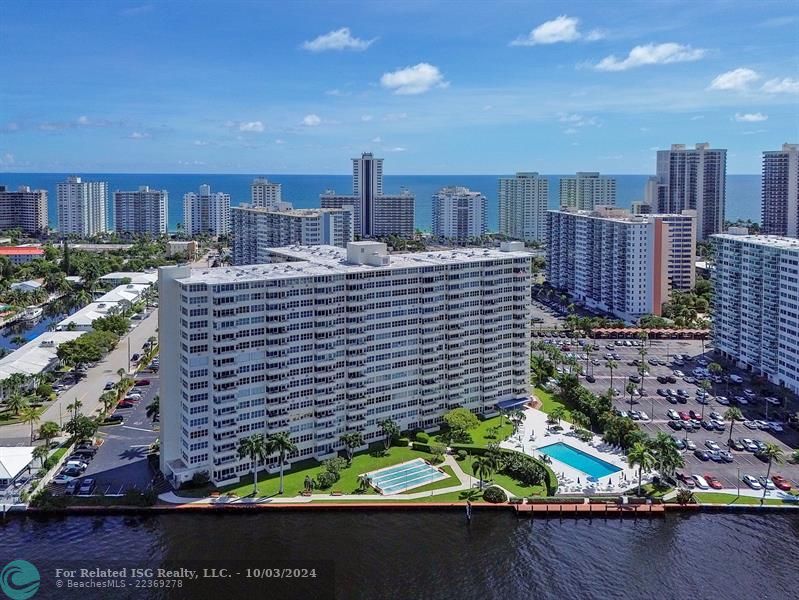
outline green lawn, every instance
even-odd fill
[[[745,496],[738,497],[736,494],[729,494],[709,492],[695,492],[694,496],[698,502],[702,503],[723,504],[760,505],[760,498]],[[790,505],[799,506],[799,501],[795,502],[786,502],[780,499],[768,498],[763,503],[767,505],[781,505],[788,506]]]
[[[547,496],[546,486],[543,484],[536,486],[524,486],[511,477],[498,473],[496,473],[491,476],[492,481],[505,489],[513,495],[518,497],[537,496]],[[464,472],[468,474],[476,477],[472,468],[472,464],[474,461],[474,457],[470,457],[458,463]]]
[[[465,503],[467,499],[467,495],[465,491],[459,491],[436,495],[418,499],[404,499],[401,494],[396,496],[391,502],[410,503]],[[388,502],[376,500],[374,496],[366,496],[361,500],[338,500],[335,502],[348,503],[371,502],[377,505],[381,502]],[[482,496],[480,493],[472,499],[472,503],[483,503]],[[311,503],[318,504],[328,503],[331,501],[321,500],[316,500]]]
[[[654,498],[661,498],[673,490],[672,486],[664,485],[656,486],[650,483],[642,485],[642,495],[647,497]]]
[[[556,407],[562,407],[565,411],[564,420],[571,422],[571,412],[566,406],[555,398],[554,395],[539,387],[534,387],[534,394],[541,402],[540,411],[547,413],[551,413]]]
[[[347,494],[358,493],[357,475],[417,458],[430,459],[430,454],[413,450],[407,447],[392,447],[385,456],[363,452],[354,456],[352,465],[342,470],[340,480],[328,490],[315,490],[314,493],[327,494],[334,490]],[[315,459],[293,464],[293,469],[284,471],[284,497],[294,497],[304,490],[304,481],[306,476],[314,478],[325,469]],[[242,497],[251,495],[253,490],[252,474],[243,477],[241,482],[218,490],[208,487],[194,489],[178,490],[178,495],[189,497],[205,497],[212,491],[237,494]],[[277,494],[279,487],[279,473],[269,474],[259,473],[258,481],[259,495],[270,496]],[[377,494],[372,487],[363,496]],[[446,487],[457,484],[453,482],[440,487]]]
[[[20,416],[15,414],[10,410],[0,411],[0,425],[5,425],[16,424],[21,422]],[[46,406],[41,406],[36,409],[38,414],[40,415],[45,411]],[[36,429],[36,426],[33,428]]]
[[[513,433],[513,428],[506,418],[500,416],[496,416],[480,421],[479,426],[469,432],[472,439],[472,444],[486,447],[491,443],[498,443],[508,438]],[[431,435],[431,442],[446,443],[440,440],[440,434],[436,435]],[[495,436],[491,430],[496,427],[499,427]]]

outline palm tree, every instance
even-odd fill
[[[770,476],[770,473],[773,462],[782,463],[783,461],[783,452],[781,448],[775,444],[771,443],[766,443],[766,447],[761,451],[760,455],[768,459],[768,469],[765,477],[767,483]],[[764,502],[767,491],[767,486],[763,485],[763,495],[761,499],[761,505]]]
[[[792,455],[792,462],[799,464],[799,450],[794,450],[793,454]]]
[[[517,431],[521,423],[525,419],[525,415],[523,411],[519,409],[515,409],[508,412],[507,416],[513,427],[514,435]]]
[[[362,433],[357,431],[347,433],[341,436],[340,441],[344,444],[347,454],[348,462],[351,463],[353,458],[354,450],[364,444]]]
[[[591,421],[589,417],[584,413],[580,411],[574,410],[571,413],[571,420],[573,424],[578,428],[583,429],[590,430],[591,426]]]
[[[18,347],[19,347],[27,343],[27,339],[23,336],[20,335],[16,335],[11,338],[10,343]]]
[[[360,492],[366,492],[371,484],[371,480],[369,476],[365,474],[358,475],[358,488]]]
[[[560,424],[561,420],[565,417],[566,411],[565,407],[561,406],[556,406],[550,413],[550,418],[556,421],[557,424]]]
[[[613,391],[613,371],[618,367],[618,363],[614,360],[610,359],[606,361],[605,366],[609,369],[610,373],[610,390]]]
[[[379,425],[384,436],[384,446],[386,453],[389,449],[393,439],[399,435],[400,431],[399,427],[396,422],[391,419],[387,419],[380,422]]]
[[[638,467],[638,495],[641,495],[642,472],[645,468],[648,472],[654,466],[655,462],[655,457],[647,444],[640,442],[636,442],[628,452],[627,456],[629,466]]]
[[[150,403],[146,408],[146,417],[150,419],[153,423],[160,418],[160,395],[155,395],[153,399]]]
[[[480,489],[482,490],[483,486],[483,481],[489,478],[493,471],[492,461],[483,456],[476,458],[472,465],[473,472],[478,476]]]
[[[73,403],[67,404],[67,410],[73,412],[73,418],[77,417],[79,410],[83,405],[81,401],[76,398]]]
[[[118,400],[117,394],[109,390],[105,392],[100,396],[100,400],[103,406],[104,410],[106,414],[114,407]]]
[[[279,432],[268,437],[270,449],[270,453],[279,452],[280,468],[280,479],[279,494],[283,494],[284,490],[284,466],[286,454],[296,452],[297,447],[291,440],[290,436],[285,432]]]
[[[32,452],[32,458],[40,460],[40,466],[44,467],[44,463],[47,458],[49,454],[49,445],[45,444],[46,445],[39,445],[35,447]]]
[[[45,446],[49,449],[52,439],[58,436],[60,432],[60,426],[56,423],[52,421],[48,421],[41,424],[39,428],[39,438],[44,440]]]
[[[116,373],[120,378],[120,383],[124,380],[127,375],[127,370],[123,368],[119,368],[116,372]]]
[[[714,376],[720,376],[723,372],[723,367],[719,363],[715,362],[711,362],[708,366],[708,371]]]
[[[724,418],[730,420],[730,429],[729,433],[728,442],[732,440],[732,434],[735,421],[743,419],[743,415],[741,411],[736,407],[731,407],[724,412]]]
[[[31,406],[27,406],[20,411],[20,419],[22,423],[30,424],[30,440],[32,445],[33,440],[34,424],[39,422],[41,419],[40,411],[36,408]]]
[[[683,466],[684,460],[672,438],[667,434],[663,432],[658,432],[655,438],[649,440],[650,447],[656,459],[657,467],[658,472],[662,475],[672,475],[677,468]]]
[[[19,416],[20,412],[21,411],[29,406],[29,399],[15,391],[5,402],[6,406],[8,410],[12,410],[14,412],[15,416]]]
[[[257,497],[258,493],[257,484],[257,473],[259,463],[265,460],[270,453],[267,442],[262,434],[254,434],[239,441],[238,452],[240,458],[248,457],[252,462],[253,466],[254,485],[253,496]]]

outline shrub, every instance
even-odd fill
[[[406,437],[403,437],[396,439],[393,444],[396,447],[408,447],[410,444],[410,439]]]
[[[461,461],[465,460],[468,456],[468,454],[466,450],[460,449],[461,450],[457,450],[456,454],[457,460]]]
[[[339,480],[340,476],[338,472],[325,471],[319,474],[318,474],[315,480],[315,487],[319,489],[325,489],[329,488]]]
[[[423,431],[421,432],[416,433],[415,437],[415,441],[427,444],[430,440],[430,435]]]
[[[504,491],[500,488],[496,486],[491,486],[486,488],[483,494],[483,498],[486,502],[493,503],[503,503],[507,502],[507,497]]]
[[[203,471],[199,472],[195,472],[192,477],[191,484],[196,487],[201,487],[206,485],[210,481],[210,477],[208,471]]]
[[[681,505],[685,505],[694,502],[695,498],[693,493],[689,490],[684,488],[680,488],[677,492],[676,497],[676,501]]]
[[[36,392],[37,396],[45,400],[49,399],[53,393],[53,388],[50,384],[46,383],[42,383],[37,387]]]
[[[546,477],[546,470],[540,463],[531,457],[517,452],[507,452],[503,454],[502,473],[512,477],[520,483],[524,485],[531,486],[538,485],[544,481]]]
[[[341,457],[333,457],[335,458],[328,459],[322,462],[326,472],[335,474],[338,476],[341,470],[342,470],[348,466],[347,460]],[[337,476],[336,481],[339,480]]]

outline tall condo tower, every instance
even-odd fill
[[[764,234],[792,237],[799,237],[799,144],[789,144],[785,143],[780,151],[763,151],[762,168],[762,230]]]
[[[432,230],[434,235],[455,239],[465,239],[482,236],[487,232],[486,217],[487,199],[481,192],[472,191],[465,187],[443,187],[433,196],[432,217]]]
[[[114,205],[115,231],[121,233],[144,234],[156,237],[167,232],[168,206],[168,192],[164,190],[157,190],[151,189],[147,186],[140,186],[137,191],[116,191],[113,195]]]
[[[501,233],[515,239],[529,241],[543,242],[546,237],[546,212],[548,207],[549,193],[547,179],[536,172],[519,172],[513,177],[499,179],[498,193],[499,203],[499,229]]]
[[[88,182],[76,176],[69,176],[65,182],[58,183],[57,188],[58,231],[63,235],[91,236],[108,231],[107,212],[108,184],[100,181]]]
[[[574,208],[581,210],[592,210],[597,206],[611,206],[616,204],[616,179],[608,176],[602,176],[597,172],[579,172],[574,176],[561,178],[559,183],[560,199],[560,206]]]
[[[230,230],[230,197],[228,193],[216,192],[212,193],[209,185],[204,184],[199,187],[199,193],[189,192],[184,195],[184,229],[187,234],[192,235],[203,233],[218,236],[228,234]]]

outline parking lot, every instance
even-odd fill
[[[639,365],[632,362],[642,360],[639,347],[619,340],[597,339],[582,340],[583,346],[567,338],[555,337],[535,340],[552,342],[563,354],[577,356],[581,369],[593,382],[581,377],[581,384],[597,394],[605,393],[611,386],[611,375],[607,363],[610,358],[618,365],[613,370],[613,387],[618,391],[614,399],[614,409],[629,414],[631,410],[643,413],[635,416],[642,430],[651,436],[664,432],[702,450],[708,450],[707,441],[716,442],[721,450],[732,453],[732,462],[702,460],[695,455],[692,446],[682,451],[686,465],[681,471],[688,475],[710,474],[718,478],[724,488],[737,488],[740,476],[748,474],[758,477],[766,474],[767,462],[761,461],[752,451],[728,449],[729,422],[723,419],[724,412],[733,405],[744,415],[744,421],[735,422],[732,439],[747,438],[756,442],[775,443],[784,451],[785,463],[772,465],[772,474],[783,474],[795,487],[799,487],[799,466],[787,462],[799,444],[799,432],[787,424],[788,415],[798,413],[799,405],[795,395],[765,383],[753,380],[748,374],[723,361],[706,346],[704,356],[701,340],[653,340],[644,343],[646,353],[642,359],[647,372],[631,400],[625,389],[632,376],[639,376]],[[700,380],[693,375],[694,369],[705,367],[711,362],[717,362],[724,367],[724,373],[741,376],[742,383],[721,382],[712,384],[707,402],[703,404],[698,395]],[[681,421],[684,425],[686,418],[670,419],[669,410],[695,416],[696,426],[691,432],[669,426],[670,421]],[[777,431],[755,427],[754,420],[776,423]],[[723,421],[725,426],[711,427],[711,414]],[[670,376],[676,381],[671,383],[656,378]],[[764,397],[776,397],[775,405],[765,401]],[[681,400],[676,394],[682,390]],[[675,354],[680,356],[675,365]],[[638,395],[642,386],[644,395]],[[673,397],[666,396],[670,389]],[[587,351],[592,346],[599,349]],[[681,360],[687,354],[688,360]]]
[[[123,494],[130,489],[145,490],[151,482],[154,474],[149,466],[147,457],[149,447],[158,437],[157,429],[146,415],[146,407],[159,392],[159,383],[158,376],[153,374],[142,374],[136,380],[148,380],[150,385],[134,388],[141,391],[142,398],[130,408],[119,408],[112,414],[123,416],[122,424],[101,426],[96,437],[102,441],[95,455],[82,475],[81,480],[92,476],[96,481],[95,493],[108,495]]]

